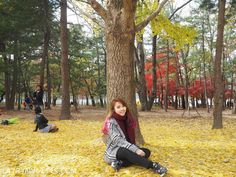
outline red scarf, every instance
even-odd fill
[[[135,129],[136,125],[135,121],[130,113],[128,112],[123,116],[120,115],[114,112],[113,113],[111,116],[112,118],[116,118],[115,119],[119,125],[125,136],[127,141],[133,144],[135,144]]]

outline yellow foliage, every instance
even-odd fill
[[[17,124],[6,126],[0,126],[0,176],[94,176],[98,177],[111,176],[143,177],[154,176],[154,173],[150,170],[135,166],[121,169],[118,173],[114,172],[112,168],[103,161],[103,156],[105,147],[101,140],[101,127],[104,120],[100,119],[79,120],[49,121],[55,123],[59,128],[59,132],[51,134],[32,132],[35,126],[31,120],[22,120]],[[208,118],[200,119],[184,119],[169,117],[160,117],[157,113],[153,113],[150,117],[142,113],[140,119],[140,124],[142,133],[146,142],[145,146],[152,151],[151,160],[160,162],[169,169],[168,177],[232,177],[236,176],[236,123],[234,119],[230,119],[224,120],[224,129],[220,130],[211,130],[212,119]]]
[[[197,34],[196,30],[194,28],[184,25],[182,25],[178,23],[174,23],[170,21],[168,17],[164,14],[160,13],[157,17],[150,22],[153,37],[154,35],[158,35],[160,36],[164,39],[170,39],[174,41],[175,42],[175,46],[174,50],[177,51],[185,48],[185,45],[192,45],[195,38],[196,38]],[[149,0],[148,0],[144,2],[146,3],[139,2],[142,3],[137,6],[137,11],[136,24],[140,23],[145,19],[152,13],[157,9],[158,5],[157,1]],[[145,31],[144,29],[139,32],[136,33],[136,40],[138,41],[142,41],[142,36]]]

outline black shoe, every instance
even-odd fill
[[[153,165],[154,172],[160,174],[161,177],[165,175],[167,172],[168,171],[166,167],[164,167],[158,163],[154,162]]]
[[[122,161],[118,160],[114,161],[111,163],[112,168],[117,172],[119,171],[122,166]]]

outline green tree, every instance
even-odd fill
[[[62,84],[62,103],[60,119],[69,119],[71,118],[70,107],[70,101],[69,82],[69,70],[68,51],[68,42],[67,23],[67,0],[61,0],[60,4],[61,8],[61,14],[60,25],[61,33],[60,31],[61,47],[61,66]]]

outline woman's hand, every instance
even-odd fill
[[[138,149],[136,152],[137,155],[141,156],[145,156],[144,150],[143,152],[141,149]]]

